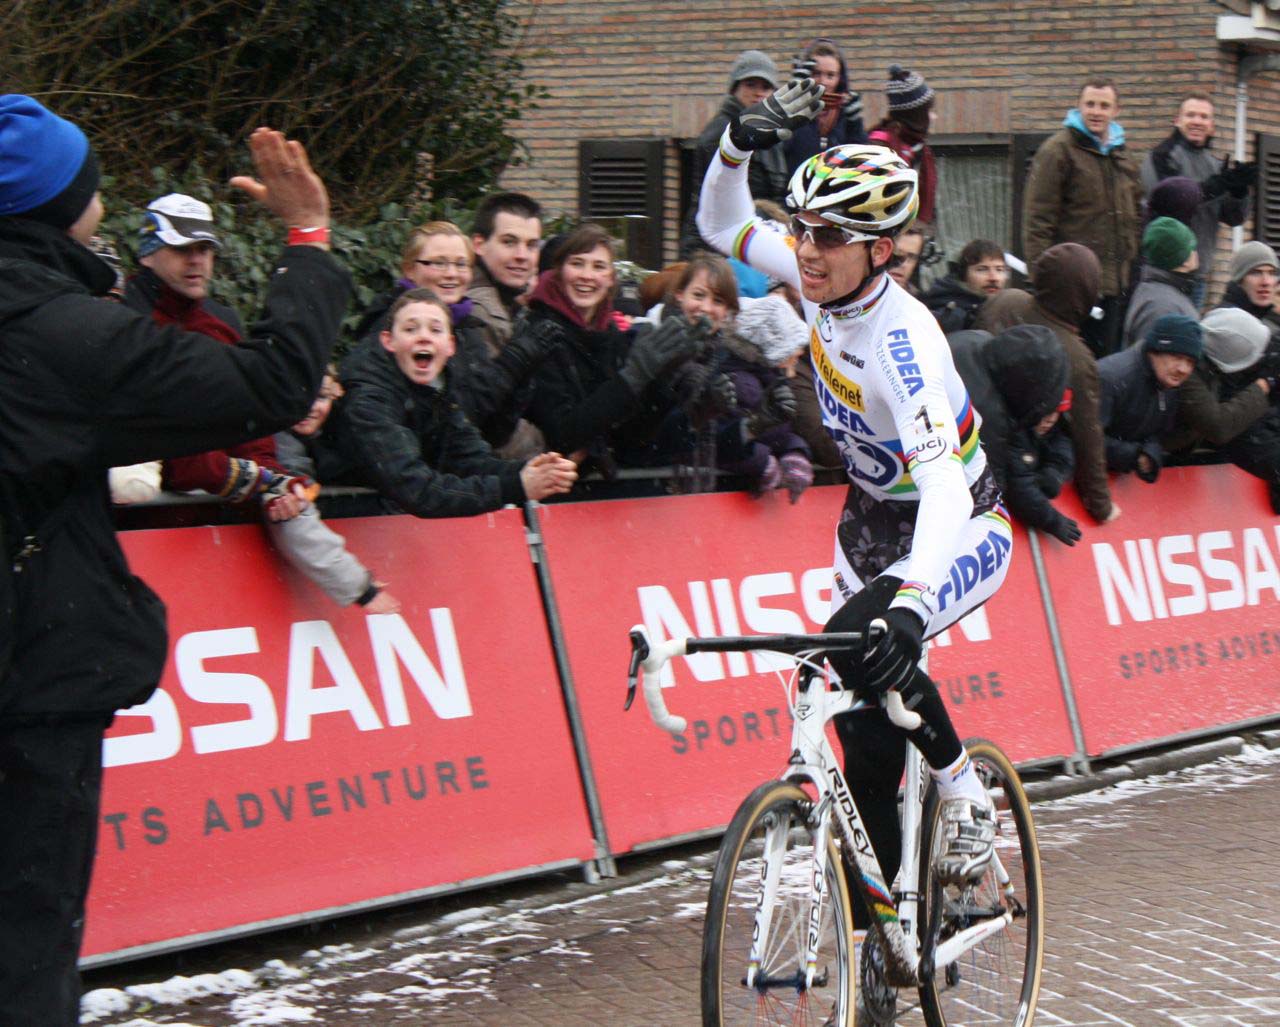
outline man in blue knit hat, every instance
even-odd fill
[[[117,710],[143,702],[155,691],[168,649],[164,608],[158,597],[130,572],[112,526],[107,488],[107,468],[223,447],[300,421],[317,391],[351,289],[347,275],[328,254],[328,196],[300,145],[262,127],[248,141],[259,177],[232,180],[289,225],[289,245],[277,259],[262,318],[239,347],[171,327],[98,297],[114,285],[114,271],[87,248],[103,213],[94,154],[82,131],[27,95],[0,95],[0,411],[0,544],[0,758],[0,1023],[8,1027],[68,1027],[79,1022],[78,955],[99,817],[103,733]]]

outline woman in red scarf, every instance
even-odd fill
[[[531,335],[555,342],[538,371],[526,416],[544,433],[548,446],[609,476],[619,464],[655,464],[691,443],[682,438],[659,438],[659,430],[671,433],[663,419],[678,403],[670,372],[697,354],[703,333],[677,318],[656,329],[634,329],[613,307],[617,284],[612,237],[598,225],[587,223],[572,231],[556,248],[549,267],[541,273],[530,297],[527,315],[516,328],[516,336]]]

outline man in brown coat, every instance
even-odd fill
[[[1131,263],[1138,252],[1141,190],[1138,165],[1127,155],[1123,128],[1114,120],[1119,108],[1116,86],[1109,79],[1090,79],[1081,90],[1078,107],[1070,109],[1060,130],[1043,143],[1037,152],[1026,183],[1023,225],[1023,258],[1031,267],[1046,249],[1061,242],[1075,242],[1087,246],[1101,262],[1102,323],[1086,323],[1085,332],[1096,355],[1105,355],[1119,349]]]
[[[1075,486],[1088,513],[1100,524],[1117,518],[1121,509],[1111,500],[1106,468],[1105,440],[1099,415],[1100,385],[1096,358],[1081,337],[1079,326],[1087,317],[1097,297],[1101,272],[1098,260],[1091,250],[1077,243],[1060,243],[1042,253],[1031,271],[1035,296],[1014,288],[1000,291],[983,305],[973,327],[996,335],[1017,324],[1042,324],[1054,330],[1070,360],[1071,413],[1066,417],[1075,455]]]

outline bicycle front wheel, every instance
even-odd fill
[[[709,897],[703,938],[701,994],[704,1027],[749,1024],[823,1025],[853,1027],[854,974],[851,940],[852,922],[850,900],[836,845],[827,838],[823,895],[819,915],[810,923],[810,893],[815,867],[815,839],[808,819],[813,805],[807,793],[795,785],[774,780],[755,789],[738,810],[728,828],[718,854]],[[753,982],[747,983],[757,912],[771,892],[770,917]],[[817,932],[816,970],[812,984],[806,984],[806,950],[812,930]]]
[[[1016,770],[1002,751],[991,742],[980,739],[965,742],[973,767],[995,802],[997,814],[996,858],[978,883],[964,887],[942,886],[932,868],[932,858],[940,847],[940,804],[933,788],[926,807],[921,843],[921,892],[926,898],[921,924],[940,944],[970,926],[1007,912],[1013,915],[1012,924],[970,948],[949,966],[938,968],[931,981],[921,988],[921,1005],[927,1027],[984,1027],[988,1025],[1032,1026],[1038,997],[1043,957],[1043,902],[1040,858],[1030,806]]]

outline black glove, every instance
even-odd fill
[[[635,337],[619,374],[637,396],[650,384],[670,368],[683,363],[698,356],[710,331],[710,323],[702,317],[692,326],[681,317],[669,317],[659,327]]]
[[[851,90],[847,95],[847,99],[841,108],[841,114],[846,121],[850,123],[857,121],[860,122],[862,118],[863,107],[860,93]]]
[[[747,427],[752,437],[756,437],[776,426],[792,419],[796,411],[796,402],[795,395],[789,384],[783,379],[779,379],[767,388],[761,406],[748,418]]]
[[[1280,401],[1280,394],[1277,393],[1280,388],[1280,375],[1271,374],[1271,375],[1262,376],[1268,387],[1268,396],[1272,402]]]
[[[1228,186],[1225,177],[1222,173],[1217,173],[1202,181],[1201,186],[1201,192],[1203,200],[1212,200],[1224,195],[1227,191]]]
[[[730,140],[737,149],[751,151],[768,149],[780,142],[789,139],[796,128],[812,120],[822,108],[821,99],[823,88],[809,79],[799,82],[791,82],[764,100],[734,116],[729,127]]]
[[[732,379],[726,374],[715,371],[709,364],[689,362],[679,369],[675,389],[680,405],[693,422],[703,424],[731,411],[737,405],[737,395]]]
[[[1135,468],[1134,473],[1143,481],[1147,483],[1154,483],[1158,478],[1162,466],[1163,452],[1158,444],[1144,443],[1139,448],[1139,459],[1145,455],[1150,461],[1149,469],[1143,470],[1139,461],[1135,461]]]
[[[908,683],[914,675],[921,655],[924,624],[917,615],[903,608],[891,607],[881,619],[887,628],[877,643],[863,657],[865,670],[864,681],[871,690],[881,693],[900,688]]]
[[[1082,531],[1076,521],[1064,515],[1060,515],[1047,527],[1047,531],[1067,546],[1073,546],[1082,538]]]
[[[1258,167],[1256,163],[1243,163],[1236,161],[1225,164],[1220,174],[1227,192],[1233,197],[1241,199],[1246,197],[1250,188],[1255,185],[1258,177]]]
[[[531,327],[527,325],[514,334],[496,358],[496,362],[509,368],[516,381],[525,381],[559,345],[563,335],[550,319],[539,321]]]
[[[812,57],[807,57],[802,53],[796,55],[793,59],[791,76],[790,81],[799,83],[812,78],[816,67],[816,59]]]

